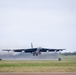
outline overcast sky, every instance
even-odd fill
[[[30,48],[30,43],[32,42],[34,45],[34,47],[38,47],[53,48],[65,48],[67,52],[68,51],[76,51],[76,0],[0,0],[0,49],[7,49],[12,48],[10,49],[21,48]]]

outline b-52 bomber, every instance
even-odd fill
[[[32,56],[37,56],[43,52],[48,52],[46,51],[51,52],[57,52],[65,50],[66,49],[54,49],[44,48],[38,47],[40,48],[33,48],[33,44],[31,42],[31,48],[27,49],[16,49],[10,50],[12,49],[1,50],[3,51],[7,51],[7,52],[11,51],[18,52],[23,52],[24,51],[26,53],[32,53],[34,55]]]

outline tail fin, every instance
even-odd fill
[[[31,42],[31,48],[33,48],[33,44]]]

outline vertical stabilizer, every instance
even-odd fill
[[[31,42],[31,48],[33,48],[33,44]]]

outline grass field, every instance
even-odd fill
[[[27,60],[23,61],[19,61],[18,59],[18,61],[14,60],[9,61],[11,60],[6,61],[8,60],[6,60],[0,61],[0,72],[76,72],[76,56],[62,56],[62,61],[52,60],[54,61],[50,60],[31,60],[25,61]]]

